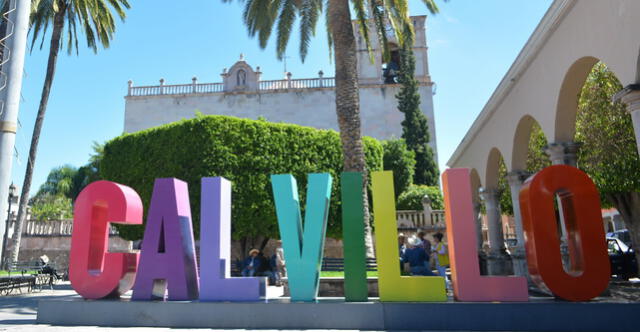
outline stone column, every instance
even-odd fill
[[[482,204],[479,200],[474,203],[474,215],[476,224],[477,238],[477,248],[478,256],[480,264],[480,268],[481,274],[486,275],[487,273],[487,262],[486,264],[487,259],[485,251],[483,249],[483,245],[482,220],[481,206]]]
[[[632,119],[638,151],[640,154],[640,84],[633,84],[629,85],[615,95],[614,99],[623,103],[627,104],[627,111],[631,114]]]
[[[544,151],[549,157],[553,165],[569,165],[577,168],[577,154],[582,144],[581,142],[556,142],[554,143],[550,143],[544,147]]]
[[[501,219],[501,214],[499,204],[499,191],[492,189],[485,189],[480,192],[480,197],[484,200],[488,224],[489,250],[487,257],[488,261],[488,275],[500,275],[505,273],[506,269],[506,256]]]
[[[516,247],[511,251],[511,255],[513,264],[514,274],[520,276],[528,276],[528,270],[526,258],[526,254],[524,244],[524,234],[523,230],[522,219],[519,202],[519,193],[523,183],[529,175],[527,172],[519,170],[515,170],[507,174],[507,179],[510,187],[512,203],[515,222],[515,226],[517,241]]]
[[[577,167],[577,154],[583,143],[577,142],[556,142],[554,143],[550,143],[544,147],[544,151],[549,157],[553,165],[567,165]],[[560,226],[561,242],[560,246],[563,263],[567,271],[570,266],[569,250],[568,250],[566,226],[564,220],[562,206],[558,199],[558,203]]]
[[[477,248],[478,252],[482,252],[483,250],[483,242],[482,225],[481,202],[474,202],[474,217],[476,218],[477,242]]]

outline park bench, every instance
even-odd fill
[[[322,262],[321,271],[341,272],[345,271],[344,270],[344,258],[332,258],[324,257]],[[377,264],[375,258],[366,258],[366,267],[367,271],[377,271]]]
[[[6,276],[0,277],[0,293],[9,294],[14,290],[18,290],[21,294],[23,288],[27,288],[27,292],[36,291],[40,291],[44,285],[49,285],[50,289],[53,289],[53,285],[56,281],[56,276],[43,271],[44,265],[39,261],[19,261],[14,263],[10,263],[8,267],[8,275]]]

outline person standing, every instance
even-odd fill
[[[446,269],[449,265],[449,258],[448,254],[447,247],[442,241],[443,235],[442,233],[437,233],[433,235],[435,244],[433,248],[435,259],[436,257],[435,263],[438,274],[446,279]]]
[[[432,245],[430,241],[427,238],[427,234],[423,231],[419,231],[417,234],[418,237],[422,242],[420,246],[424,249],[427,256],[428,257],[432,256],[431,255],[431,249]]]
[[[400,233],[398,236],[398,242],[399,262],[401,274],[405,269],[404,268],[404,262],[403,258],[406,247],[405,243],[406,239],[404,234]]]
[[[286,267],[284,255],[284,251],[282,247],[282,241],[278,239],[277,243],[277,247],[275,251],[276,276],[276,283],[277,287],[282,285],[282,280],[286,275]]]

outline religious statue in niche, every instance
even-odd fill
[[[237,72],[237,85],[240,86],[245,86],[246,84],[246,74],[245,70],[242,70],[242,69]]]

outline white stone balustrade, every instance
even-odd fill
[[[397,224],[399,229],[422,229],[427,231],[444,230],[446,227],[444,210],[432,210],[428,218],[426,212],[419,210],[401,210],[396,212]]]
[[[73,226],[73,220],[45,221],[41,221],[31,220],[26,222],[23,228],[23,236],[69,236],[72,234]],[[117,235],[118,233],[117,229],[111,224],[109,234],[112,235]]]
[[[225,90],[224,83],[197,83],[195,76],[191,83],[187,84],[167,85],[163,79],[160,85],[148,86],[133,86],[133,82],[128,81],[128,96],[143,96],[166,95],[210,94],[230,92]],[[290,89],[327,88],[331,88],[335,87],[335,79],[332,77],[320,77],[316,78],[296,79],[270,80],[262,81],[258,81],[258,91],[272,91]]]

